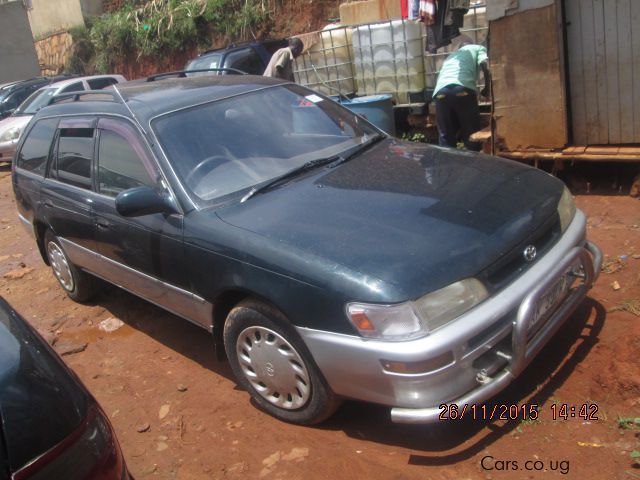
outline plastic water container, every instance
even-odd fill
[[[408,103],[408,92],[421,91],[425,86],[425,73],[423,55],[422,25],[410,21],[396,20],[375,24],[364,25],[354,28],[352,35],[352,39],[354,55],[354,69],[356,80],[356,88],[358,95],[369,95],[383,93],[392,94],[399,103]]]
[[[334,98],[334,100],[340,103],[353,112],[364,117],[370,122],[382,130],[392,135],[395,135],[395,129],[393,111],[392,95],[388,94],[375,95],[358,97],[349,100],[342,98]]]
[[[340,93],[345,95],[355,93],[355,82],[353,72],[352,29],[348,27],[342,27],[336,24],[328,24],[318,35],[317,39],[307,51],[297,59],[294,71],[296,82],[327,95],[333,95]]]

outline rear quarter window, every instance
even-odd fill
[[[16,158],[17,167],[27,170],[40,175],[44,176],[47,162],[51,149],[51,145],[56,131],[58,119],[45,119],[37,122],[29,132]]]

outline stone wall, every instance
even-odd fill
[[[72,51],[72,38],[70,34],[66,32],[60,32],[48,36],[35,42],[36,51],[42,75],[55,75],[63,72],[66,63]]]

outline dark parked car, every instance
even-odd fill
[[[54,82],[62,80],[66,78],[70,78],[70,76],[59,76],[55,77],[37,77],[25,80],[18,81],[0,85],[0,119],[7,117],[32,93],[42,87]]]
[[[288,42],[285,38],[284,40],[272,40],[256,41],[249,43],[237,45],[233,44],[221,49],[209,50],[201,54],[187,63],[184,70],[221,69],[235,69],[249,74],[258,75],[262,75],[271,57],[276,50],[288,46]],[[191,75],[201,75],[202,73],[195,73]]]
[[[334,411],[340,398],[354,398],[390,406],[394,422],[437,422],[441,403],[475,404],[490,398],[518,376],[583,299],[600,269],[601,252],[585,238],[586,220],[562,182],[540,170],[498,158],[396,140],[332,100],[297,85],[269,78],[226,74],[116,85],[111,97],[77,94],[75,100],[41,109],[30,122],[16,153],[13,182],[19,214],[68,296],[81,302],[95,293],[94,276],[108,280],[211,331],[217,347],[224,348],[236,377],[260,407],[282,420],[300,423],[320,422]]]
[[[54,479],[77,480],[86,479],[119,480],[129,478],[121,451],[109,421],[95,400],[75,375],[27,322],[0,297],[0,479]]]

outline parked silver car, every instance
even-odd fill
[[[57,82],[38,90],[28,97],[10,117],[0,121],[0,162],[11,160],[15,152],[21,133],[33,115],[40,109],[50,104],[53,98],[58,94],[87,90],[99,90],[117,83],[125,82],[126,78],[121,75],[95,75],[97,76],[77,77]]]

